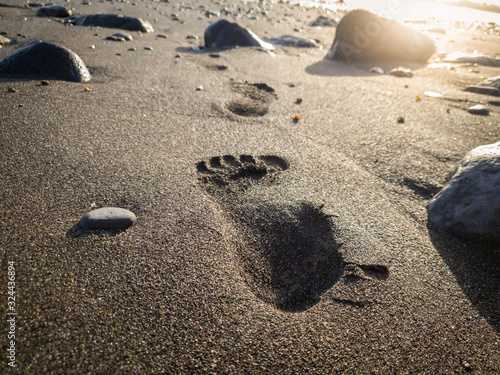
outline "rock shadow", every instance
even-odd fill
[[[73,239],[83,237],[96,236],[102,235],[115,236],[126,231],[126,230],[130,228],[114,229],[84,229],[80,227],[79,223],[77,223],[66,232],[66,238]]]
[[[454,275],[459,285],[463,292],[478,311],[489,323],[497,332],[500,332],[500,245],[469,241],[448,234],[429,223],[428,226],[428,231],[433,244]]]
[[[307,67],[306,71],[308,74],[320,76],[350,76],[354,77],[365,76],[372,76],[376,77],[381,75],[369,72],[372,67],[381,67],[386,72],[401,66],[413,70],[417,70],[426,66],[426,64],[404,61],[376,62],[353,62],[352,64],[342,61],[333,60],[325,57],[324,59]]]

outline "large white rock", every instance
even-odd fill
[[[467,153],[458,166],[454,175],[447,185],[432,199],[428,207],[428,218],[432,224],[453,234],[471,239],[477,239],[495,242],[500,242],[500,142],[478,147]]]

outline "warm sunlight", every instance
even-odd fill
[[[368,9],[381,15],[395,19],[399,21],[423,21],[432,20],[450,22],[458,21],[467,22],[491,22],[500,23],[500,5],[492,2],[465,0],[345,0],[341,3],[348,8],[361,8]],[[321,3],[328,7],[332,6],[335,7],[340,3],[337,1],[315,2]]]

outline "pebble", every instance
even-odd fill
[[[483,240],[500,243],[500,214],[500,196],[498,188],[500,184],[500,142],[488,145],[480,146],[468,152],[457,167],[454,175],[448,183],[431,201],[428,207],[429,221],[434,225],[452,234],[466,238]]]
[[[410,70],[403,67],[397,67],[399,68],[395,68],[388,72],[388,74],[398,77],[410,78],[413,76],[413,72]]]
[[[127,33],[114,33],[116,34],[112,34],[112,35],[105,38],[107,40],[120,41],[118,42],[132,41],[133,39],[131,35]]]
[[[145,49],[143,50],[149,50],[149,51],[153,50],[153,48],[149,46],[147,46],[143,48]]]
[[[323,16],[319,16],[316,20],[310,23],[309,26],[319,26],[324,27],[322,26],[332,27],[336,27],[338,24],[339,23],[335,20],[331,18]]]
[[[204,89],[202,85],[198,85],[196,89],[198,91],[200,91]]]
[[[483,105],[474,105],[468,109],[468,112],[472,114],[483,115],[489,115],[490,111],[491,110],[487,107]]]
[[[11,42],[11,40],[1,35],[0,36],[0,46],[3,45],[10,44]]]
[[[157,36],[158,38],[162,38],[166,39],[168,37],[166,35],[162,34],[158,34]]]
[[[382,68],[378,67],[373,67],[369,69],[369,72],[371,73],[382,74],[380,75],[384,74],[384,70]]]
[[[79,223],[79,226],[84,229],[123,229],[133,225],[136,221],[136,215],[132,212],[123,208],[113,207],[104,207],[89,212],[83,215]]]

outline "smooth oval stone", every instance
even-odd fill
[[[500,243],[500,195],[499,191],[500,181],[500,142],[478,147],[470,151],[459,164],[454,175],[447,185],[432,199],[428,207],[428,213],[429,221],[437,227],[459,236],[471,239],[480,239]]]
[[[242,47],[260,47],[264,49],[271,50],[275,48],[272,45],[263,41],[254,33],[250,30],[239,25],[239,24],[230,22],[224,19],[219,20],[214,22],[207,27],[204,34],[205,44],[206,48],[231,48],[239,46]]]
[[[54,79],[78,82],[86,82],[90,80],[91,76],[86,66],[77,54],[65,47],[50,43],[42,42],[37,42],[14,52],[0,61],[0,77],[9,78],[42,79]]]
[[[105,207],[103,208],[97,209],[84,214],[79,223],[79,226],[84,229],[123,229],[133,225],[136,221],[136,215],[132,212],[123,208],[113,207]]]
[[[96,14],[94,15],[88,15],[76,17],[69,17],[64,20],[63,23],[68,24],[73,24],[77,26],[95,26],[107,28],[113,28],[131,31],[152,32],[154,31],[150,23],[139,18],[127,17],[114,14]]]
[[[428,36],[403,25],[399,22],[381,17],[365,10],[358,9],[349,12],[341,19],[337,27],[334,41],[327,55],[329,59],[348,61],[403,61],[426,62],[435,51],[434,41]]]
[[[487,115],[490,113],[490,109],[487,107],[483,105],[474,105],[468,109],[468,112],[472,114],[483,115]]]
[[[72,15],[72,11],[63,6],[59,5],[51,5],[49,6],[43,6],[37,10],[36,15],[36,16],[41,17],[68,17]]]

